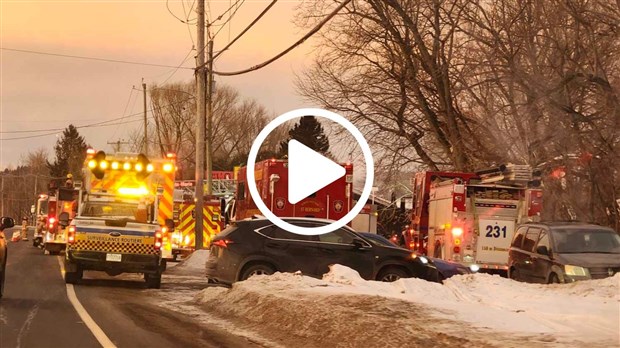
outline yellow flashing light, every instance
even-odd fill
[[[120,187],[118,190],[119,194],[123,195],[132,196],[138,196],[150,194],[147,188],[143,186],[140,187]]]
[[[140,163],[136,163],[134,168],[135,168],[136,171],[140,172],[144,169],[142,164]]]
[[[104,161],[99,162],[99,167],[104,170],[108,168],[108,162],[104,160]]]
[[[129,162],[125,162],[123,165],[123,169],[126,170],[130,170],[131,168],[131,164]]]
[[[119,164],[118,162],[112,162],[111,167],[114,170],[118,170],[120,165]]]
[[[148,165],[147,163],[146,170],[148,172],[152,172],[154,169],[153,165],[149,163]]]
[[[97,165],[97,161],[93,159],[88,162],[88,167],[92,169],[94,169]]]
[[[165,163],[163,166],[163,170],[168,173],[173,171],[174,169],[174,167],[172,163]]]

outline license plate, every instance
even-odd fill
[[[122,255],[120,254],[108,254],[110,253],[106,254],[106,261],[117,262],[121,262],[121,259]]]

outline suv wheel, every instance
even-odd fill
[[[407,278],[409,275],[402,269],[394,267],[388,267],[380,272],[377,278],[378,281],[389,282],[393,282],[398,280],[402,278]]]
[[[246,268],[242,273],[240,280],[246,280],[252,276],[257,275],[270,275],[274,273],[275,273],[275,271],[273,267],[267,264],[255,264]]]

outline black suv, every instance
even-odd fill
[[[574,222],[543,222],[541,223],[527,223],[520,226],[516,232],[509,250],[509,277],[516,280],[538,283],[567,283],[579,280],[604,278],[609,277],[620,271],[620,237],[613,229],[597,225]]]
[[[401,278],[414,277],[432,281],[439,281],[437,270],[427,258],[413,254],[408,250],[387,246],[378,245],[369,241],[349,228],[344,227],[323,235],[313,236],[300,235],[284,230],[265,219],[239,221],[229,227],[216,236],[211,243],[210,255],[206,264],[206,273],[209,280],[220,283],[231,284],[258,274],[271,274],[275,272],[292,272],[301,271],[304,275],[320,277],[329,271],[329,265],[340,264],[354,269],[366,280],[394,281]],[[326,225],[334,221],[308,218],[284,218],[288,223],[304,227],[314,227]]]

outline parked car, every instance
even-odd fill
[[[473,273],[470,268],[458,263],[426,256],[424,257],[428,258],[437,269],[439,273],[441,281],[443,280],[459,274],[469,274]],[[364,232],[357,232],[362,236],[371,242],[386,246],[387,247],[397,248],[407,250],[399,246],[391,240],[384,237],[380,235],[374,233]]]
[[[7,239],[4,233],[4,229],[10,228],[14,226],[14,219],[7,217],[1,217],[0,220],[0,299],[3,295],[4,291],[4,287],[6,272],[6,266],[8,254],[7,249]]]
[[[227,284],[247,279],[251,276],[261,274],[271,274],[275,272],[292,272],[301,271],[304,275],[320,277],[329,271],[329,265],[340,264],[356,270],[362,278],[370,280],[393,281],[408,277],[416,277],[431,281],[439,281],[440,277],[435,267],[427,258],[418,256],[408,250],[374,243],[346,226],[330,233],[316,236],[299,235],[282,229],[265,219],[237,221],[212,239],[210,255],[206,265],[206,273],[210,281]],[[314,227],[326,225],[334,221],[312,218],[283,218],[289,223],[304,227]]]
[[[573,222],[544,222],[542,223],[527,223],[520,226],[516,232],[509,250],[509,267],[508,276],[513,279],[521,281],[539,283],[566,283],[589,279],[598,279],[612,276],[620,271],[620,237],[613,229],[597,225]]]

